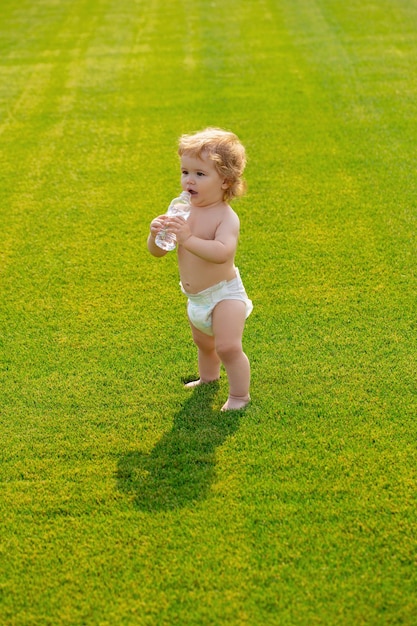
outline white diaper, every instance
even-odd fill
[[[213,335],[212,328],[212,313],[216,305],[223,300],[235,300],[244,301],[246,308],[246,318],[249,316],[253,309],[252,301],[248,298],[238,270],[236,267],[236,277],[229,281],[223,281],[202,291],[195,294],[191,294],[185,291],[181,283],[180,284],[182,292],[187,296],[188,300],[187,308],[189,319],[195,327],[204,333],[209,335]]]

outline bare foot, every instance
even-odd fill
[[[221,409],[222,412],[232,410],[237,410],[245,408],[249,404],[250,400],[250,396],[248,395],[241,397],[229,395],[228,399]]]
[[[201,385],[208,384],[214,382],[219,379],[215,379],[210,381],[204,381],[200,379],[196,379],[198,380],[191,381],[187,383],[184,384],[184,387],[188,389],[191,389]]]

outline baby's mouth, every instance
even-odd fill
[[[191,189],[187,189],[188,193],[190,193],[191,195],[195,195],[198,193],[195,190]]]

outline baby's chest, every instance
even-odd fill
[[[196,220],[190,218],[189,223],[190,229],[193,235],[200,238],[204,239],[211,240],[215,239],[216,232],[218,227],[218,222],[213,220]]]
[[[215,239],[216,233],[217,228],[213,226],[205,227],[200,224],[190,224],[190,229],[193,235],[194,235],[200,239]]]

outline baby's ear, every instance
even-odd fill
[[[229,188],[231,184],[227,179],[225,179],[222,184],[222,189],[224,189],[225,190]]]

